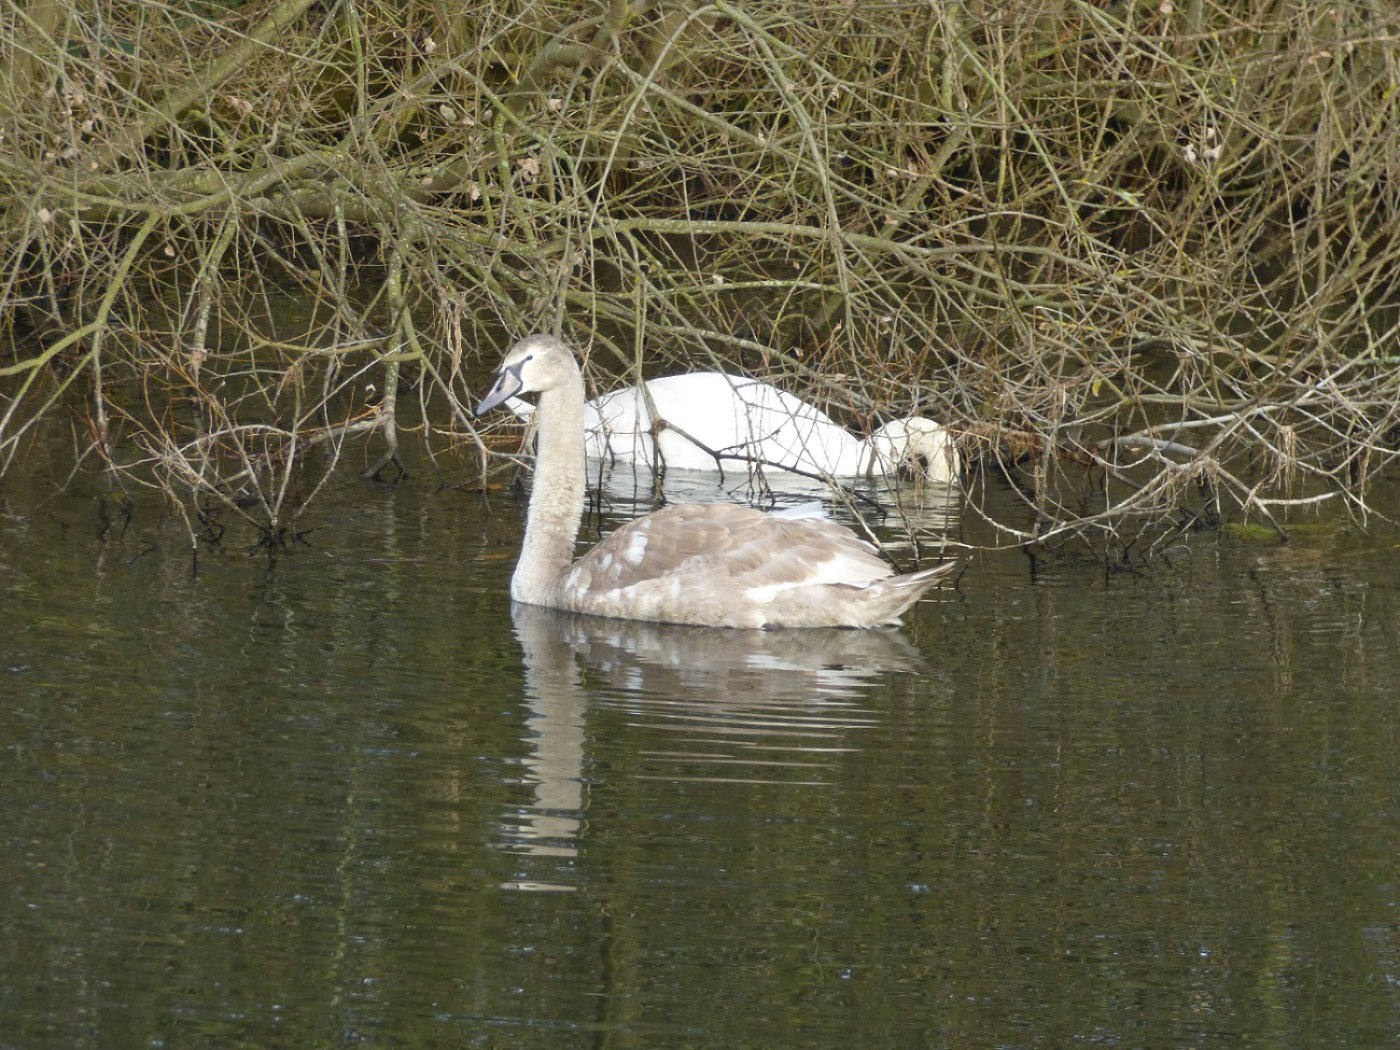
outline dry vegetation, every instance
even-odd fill
[[[1234,515],[1285,524],[1289,507],[1340,504],[1364,519],[1372,480],[1396,459],[1400,427],[1400,89],[1400,23],[1389,0],[1153,0],[540,2],[7,0],[0,16],[0,239],[0,469],[16,471],[38,420],[67,412],[79,457],[98,456],[122,484],[160,486],[198,534],[216,507],[247,516],[274,536],[288,527],[344,455],[377,476],[394,476],[399,456],[457,452],[445,469],[464,478],[489,456],[464,409],[474,379],[511,334],[555,326],[588,350],[598,378],[719,362],[773,378],[857,425],[918,405],[959,431],[985,478],[1005,476],[1025,506],[993,523],[1007,544],[1072,536],[1149,548],[1186,526]]]

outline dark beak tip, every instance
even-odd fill
[[[500,405],[513,396],[519,393],[522,385],[517,368],[503,369],[499,374],[490,392],[479,402],[474,411],[474,415],[478,417]]]
[[[502,389],[499,383],[488,395],[479,402],[474,411],[475,416],[481,416],[502,404],[513,395],[514,390]]]

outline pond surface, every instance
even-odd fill
[[[1067,562],[1032,573],[1019,553],[977,556],[957,589],[935,592],[898,632],[745,633],[626,625],[510,608],[506,593],[524,508],[513,496],[438,490],[416,479],[395,489],[340,482],[311,512],[319,529],[272,570],[237,546],[204,556],[195,577],[178,526],[141,507],[130,527],[99,540],[92,495],[7,494],[0,508],[0,1047],[314,1047],[1395,1046],[1400,1036],[1400,593],[1395,534],[1335,532],[1278,548],[1201,533],[1167,563],[1138,576]]]

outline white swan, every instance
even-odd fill
[[[510,584],[515,601],[596,615],[648,621],[734,627],[865,627],[898,622],[899,616],[954,567],[954,562],[899,576],[850,530],[822,518],[779,517],[730,503],[674,504],[624,525],[574,562],[573,553],[585,495],[584,390],[580,370],[567,346],[550,335],[532,335],[514,344],[499,367],[493,388],[476,409],[478,416],[519,393],[537,392],[538,452],[520,557]]]
[[[921,416],[886,423],[866,439],[858,438],[814,406],[765,382],[708,370],[647,380],[644,391],[634,386],[613,391],[585,404],[586,453],[591,457],[674,469],[711,471],[749,462],[835,479],[888,476],[903,473],[940,483],[952,482],[959,470],[957,451],[946,429]],[[526,402],[511,398],[506,404],[519,417],[528,419],[534,409]],[[654,430],[648,399],[663,423]]]

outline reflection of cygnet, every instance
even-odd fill
[[[622,706],[641,776],[682,773],[687,778],[821,784],[839,756],[861,747],[861,732],[879,723],[865,699],[893,674],[925,670],[922,656],[901,632],[828,630],[746,631],[658,624],[576,615],[515,602],[511,614],[524,663],[523,781],[533,787],[532,798],[501,816],[505,849],[538,858],[503,887],[516,890],[571,891],[577,888],[571,873],[580,838],[587,833],[589,737],[585,727],[591,712]],[[689,738],[702,743],[695,747],[675,745]]]
[[[542,663],[536,654],[544,651],[543,638],[574,651],[599,679],[631,692],[719,705],[726,708],[763,706],[774,703],[858,698],[888,673],[925,671],[922,655],[900,632],[818,629],[742,632],[580,616],[517,604],[511,612],[529,665]]]
[[[947,483],[958,475],[957,451],[947,431],[928,418],[914,417],[884,424],[866,441],[854,436],[819,409],[767,383],[718,372],[697,372],[649,380],[644,393],[635,386],[613,391],[585,404],[586,451],[590,457],[676,469],[713,471],[752,462],[839,479],[879,476],[918,478]],[[529,419],[534,407],[514,397],[506,404],[520,418]],[[664,425],[654,437],[648,397]],[[658,443],[663,464],[656,464]]]

